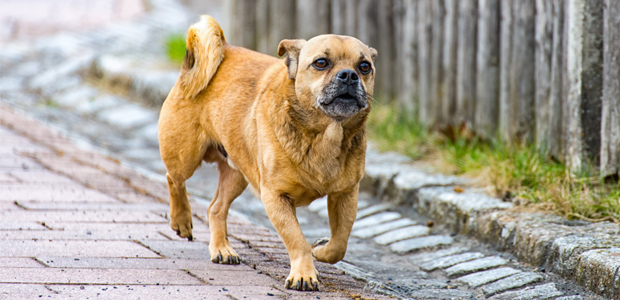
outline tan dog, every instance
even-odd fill
[[[287,58],[283,60],[227,44],[220,26],[211,17],[203,16],[200,22],[190,27],[187,39],[187,51],[179,78],[162,107],[159,123],[159,138],[161,155],[166,166],[170,197],[170,224],[180,237],[192,238],[192,215],[184,183],[204,161],[217,163],[220,174],[217,192],[208,209],[208,215],[211,237],[209,248],[212,262],[238,265],[240,259],[228,242],[226,220],[230,205],[250,183],[255,193],[262,199],[268,216],[287,248],[292,268],[285,287],[300,290],[318,290],[317,272],[312,259],[333,264],[344,258],[350,233],[357,211],[358,185],[364,173],[366,143],[365,122],[370,109],[369,100],[373,92],[376,51],[352,37],[324,35],[308,40],[283,40],[278,47],[278,54]],[[296,207],[304,206],[327,194],[331,237],[308,245],[296,219]]]

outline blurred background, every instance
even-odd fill
[[[615,221],[620,218],[618,175],[620,153],[620,1],[609,0],[201,0],[0,0],[0,100],[21,107],[98,145],[157,172],[163,172],[156,141],[156,119],[159,108],[176,79],[185,51],[185,30],[203,14],[211,14],[221,23],[229,43],[274,55],[280,39],[309,38],[324,32],[354,36],[378,50],[375,102],[367,125],[372,147],[384,151],[397,151],[410,157],[414,164],[439,172],[463,175],[474,179],[491,194],[512,201],[531,203],[571,218]],[[119,135],[105,134],[119,129]]]

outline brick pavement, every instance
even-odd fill
[[[363,285],[332,266],[318,263],[317,267],[321,274],[321,292],[316,293],[287,291],[281,287],[290,267],[284,247],[280,240],[266,229],[234,216],[229,217],[231,242],[242,257],[243,264],[235,266],[213,264],[209,261],[208,248],[209,232],[205,209],[193,201],[195,242],[188,242],[177,237],[168,225],[167,188],[163,180],[150,178],[110,158],[92,151],[77,148],[58,131],[0,104],[0,299],[67,298],[152,299],[359,299],[388,298],[363,291]]]

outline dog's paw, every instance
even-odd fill
[[[219,248],[215,247],[211,247],[212,243],[209,248],[212,263],[229,264],[240,264],[240,257],[232,247],[228,246],[223,247]]]
[[[192,230],[193,228],[192,217],[190,213],[182,216],[171,217],[170,225],[172,229],[176,232],[179,237],[186,238],[190,241],[194,240],[193,239]]]
[[[285,288],[294,290],[303,291],[319,291],[319,286],[318,277],[315,270],[314,274],[309,275],[295,274],[291,273],[287,278],[285,282]]]
[[[346,252],[346,247],[338,247],[330,243],[330,238],[323,238],[316,241],[312,244],[312,254],[314,258],[318,261],[327,263],[334,264],[338,262],[343,259]]]

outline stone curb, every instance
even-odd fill
[[[544,213],[519,212],[514,205],[484,194],[464,191],[454,188],[458,185],[467,185],[465,181],[453,177],[426,173],[425,179],[420,175],[421,171],[409,164],[406,158],[394,153],[382,154],[369,150],[367,161],[366,172],[361,189],[396,205],[411,206],[418,213],[433,219],[436,224],[444,225],[454,233],[467,234],[491,245],[501,251],[512,251],[521,260],[572,280],[601,295],[615,299],[620,297],[620,226],[609,222],[595,223],[580,221],[570,221],[555,215]]]

